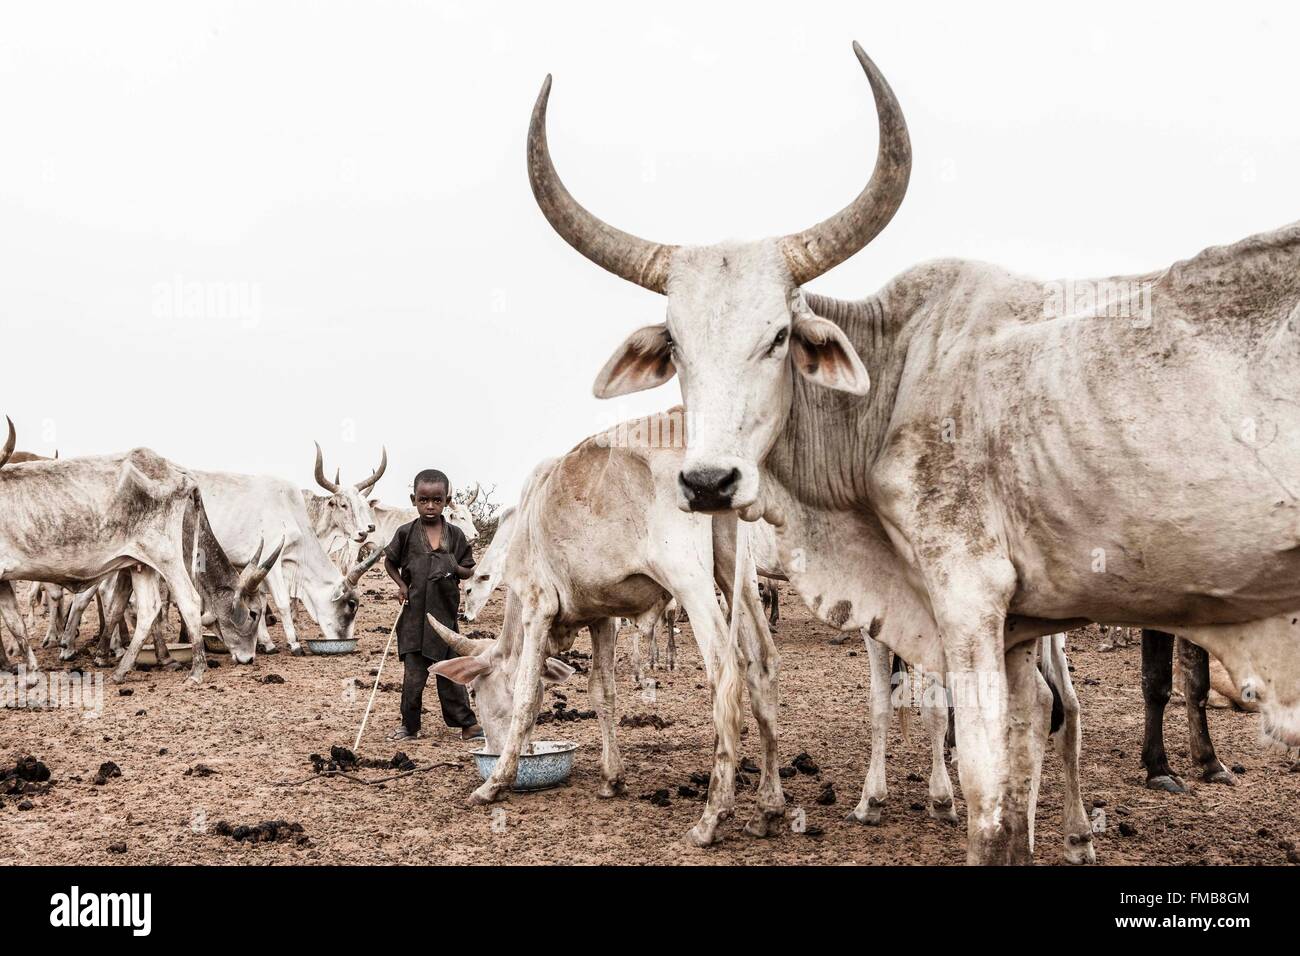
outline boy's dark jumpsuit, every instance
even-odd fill
[[[460,530],[441,517],[442,535],[438,550],[432,551],[420,518],[399,528],[385,549],[385,557],[400,569],[401,576],[408,589],[408,599],[399,618],[397,632],[399,654],[405,666],[400,711],[408,733],[416,733],[421,725],[422,700],[430,665],[452,657],[450,649],[427,622],[424,614],[430,613],[447,628],[458,631],[457,619],[460,599],[459,582],[454,566],[473,567],[472,548]],[[477,724],[465,687],[438,675],[437,687],[445,722],[451,728],[467,728]]]

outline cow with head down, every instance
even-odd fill
[[[615,737],[613,667],[617,617],[655,613],[673,596],[690,616],[711,692],[716,735],[714,768],[703,813],[688,838],[699,846],[719,840],[718,825],[734,812],[734,779],[741,720],[740,668],[744,674],[762,741],[762,768],[758,791],[758,812],[746,829],[761,836],[785,811],[776,758],[776,657],[746,551],[738,562],[724,529],[737,524],[730,515],[715,519],[681,512],[672,500],[673,485],[682,460],[680,410],[646,418],[644,429],[618,429],[586,439],[564,456],[541,463],[530,476],[517,509],[507,517],[500,582],[508,591],[506,620],[499,639],[478,642],[459,636],[430,617],[431,624],[459,657],[433,665],[435,673],[472,687],[488,750],[500,755],[492,775],[472,796],[475,803],[495,801],[514,779],[520,754],[526,752],[545,686],[568,678],[573,669],[554,655],[568,649],[582,627],[591,630],[593,650],[589,692],[602,726],[601,796],[613,796],[623,789],[623,771]],[[663,444],[621,443],[616,435],[670,433],[677,435]],[[731,631],[714,595],[715,584],[734,596]],[[475,600],[484,601],[492,585],[488,580]]]
[[[875,294],[848,301],[811,293],[808,284],[867,245],[893,219],[911,176],[911,146],[901,108],[879,70],[855,44],[854,50],[875,96],[880,134],[874,173],[850,205],[807,230],[760,241],[681,247],[645,240],[607,225],[575,201],[553,168],[545,132],[549,77],[533,110],[527,168],[536,200],[554,229],[574,248],[608,271],[666,297],[665,320],[632,333],[597,376],[594,392],[605,399],[678,379],[688,413],[690,444],[676,484],[678,505],[690,511],[730,511],[777,525],[783,563],[796,590],[820,618],[842,629],[879,624],[879,639],[906,659],[942,677],[954,695],[961,784],[968,804],[968,860],[973,863],[1030,861],[1032,797],[1040,767],[1031,731],[1051,701],[1034,666],[1034,638],[1089,622],[1151,626],[1196,642],[1220,659],[1244,694],[1259,706],[1264,735],[1283,745],[1300,745],[1300,407],[1300,223],[1207,250],[1161,271],[1119,278],[1041,282],[977,261],[941,260],[908,269]]]

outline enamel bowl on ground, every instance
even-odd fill
[[[518,791],[542,790],[566,782],[571,773],[577,744],[563,741],[534,741],[530,753],[520,755],[516,776],[512,789]],[[479,750],[473,752],[479,773],[486,782],[498,761],[498,755]]]
[[[166,647],[171,659],[180,664],[187,664],[192,662],[193,656],[193,648],[191,644],[185,643],[168,643]],[[148,647],[142,646],[137,655],[136,662],[150,666],[156,666],[158,662],[154,647],[151,643]]]
[[[309,640],[304,642],[312,654],[345,654],[355,652],[358,643],[356,639],[340,640]]]

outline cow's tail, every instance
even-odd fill
[[[1057,662],[1064,661],[1064,633],[1041,636],[1040,641],[1038,666],[1052,693],[1052,703],[1049,736],[1055,734],[1064,723],[1064,711],[1062,690],[1064,677],[1060,674]]]

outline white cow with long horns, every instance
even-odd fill
[[[1258,706],[1265,735],[1283,745],[1300,745],[1300,365],[1300,223],[1207,251],[1155,273],[1097,280],[1041,282],[979,262],[944,260],[913,267],[862,300],[812,295],[805,286],[864,247],[887,225],[902,202],[910,175],[911,147],[901,108],[880,72],[855,43],[855,53],[876,97],[880,136],[875,170],[863,191],[846,208],[807,230],[778,238],[693,247],[648,242],[605,224],[573,200],[552,166],[545,130],[549,77],[535,106],[528,138],[528,172],[538,204],[559,235],[598,265],[667,298],[666,321],[634,331],[599,373],[593,391],[604,399],[678,379],[689,415],[691,443],[678,480],[678,505],[696,511],[731,511],[778,525],[783,563],[801,597],[824,620],[844,630],[880,622],[879,639],[908,660],[942,676],[954,695],[961,784],[969,807],[968,860],[973,863],[1028,862],[1032,854],[1031,798],[1039,770],[1031,731],[1049,703],[1035,665],[1034,638],[1086,623],[1145,625],[1183,636],[1211,651]]]

